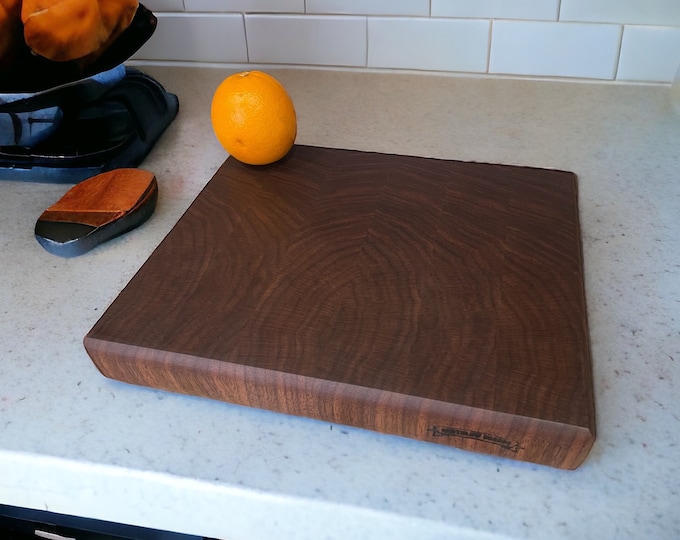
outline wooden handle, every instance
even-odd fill
[[[119,219],[126,214],[133,211],[148,195],[155,185],[156,179],[152,172],[140,169],[130,168],[122,168],[106,172],[95,176],[75,185],[58,201],[43,212],[39,219],[43,221],[78,223],[98,227]]]

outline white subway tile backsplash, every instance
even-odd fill
[[[133,58],[142,60],[195,61],[207,62],[336,66],[499,74],[544,77],[562,77],[651,82],[670,82],[680,61],[680,0],[141,0],[158,16],[159,24],[155,34]]]
[[[627,24],[668,25],[680,25],[680,0],[561,0],[560,20],[567,21],[600,22]]]
[[[487,65],[490,22],[479,20],[429,19],[419,18],[386,18],[370,17],[368,21],[368,67],[474,72],[485,72]]]
[[[280,63],[349,66],[366,66],[366,17],[299,15],[276,16],[272,15],[245,15],[249,57],[251,62],[262,63]]]
[[[304,13],[305,9],[305,0],[184,0],[185,10],[193,12],[255,12]]]
[[[618,25],[543,22],[525,21],[493,21],[493,28],[489,72],[503,74],[613,79],[618,58],[621,29]]]
[[[165,60],[234,63],[248,62],[243,17],[239,14],[225,15],[177,14],[171,14],[158,14],[158,25],[154,34],[149,40],[132,58],[142,60]]]
[[[559,8],[559,0],[435,0],[431,1],[431,16],[503,19],[557,20]]]
[[[625,26],[624,30],[617,76],[617,80],[628,80],[654,82],[671,82],[680,63],[680,28],[645,26]]]
[[[348,14],[385,15],[420,16],[428,16],[430,9],[430,0],[306,0],[306,13]]]
[[[184,10],[184,5],[183,0],[143,0],[142,2],[144,6],[150,10],[155,13],[160,12],[173,12],[180,11],[180,12]]]

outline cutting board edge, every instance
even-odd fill
[[[587,457],[595,441],[595,425],[593,417],[589,426],[578,426],[534,418],[523,417],[454,403],[448,403],[401,394],[222,361],[109,341],[96,337],[96,326],[84,338],[85,349],[97,368],[105,377],[131,384],[213,399],[230,403],[370,430],[382,433],[436,443],[476,452],[563,469],[577,469]]]

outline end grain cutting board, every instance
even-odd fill
[[[84,339],[86,349],[102,374],[119,380],[339,423],[562,468],[575,468],[585,459],[595,439],[594,403],[584,288],[576,177],[570,172],[297,146],[282,161],[266,167],[251,167],[228,158],[185,214]]]

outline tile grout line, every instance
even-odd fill
[[[616,61],[614,67],[612,80],[617,80],[621,59],[622,48],[623,40],[625,29],[625,25],[620,25],[619,34],[618,49],[616,57]]]
[[[241,14],[243,27],[245,45],[246,51],[246,62],[250,64],[250,55],[248,39],[248,35],[246,23],[246,13],[244,12]]]
[[[368,68],[369,50],[369,25],[368,21],[369,17],[365,15],[365,58],[364,67]]]
[[[488,45],[487,49],[486,68],[486,73],[490,75],[490,62],[493,43],[493,32],[495,21],[496,20],[492,19],[490,21],[488,33]]]

